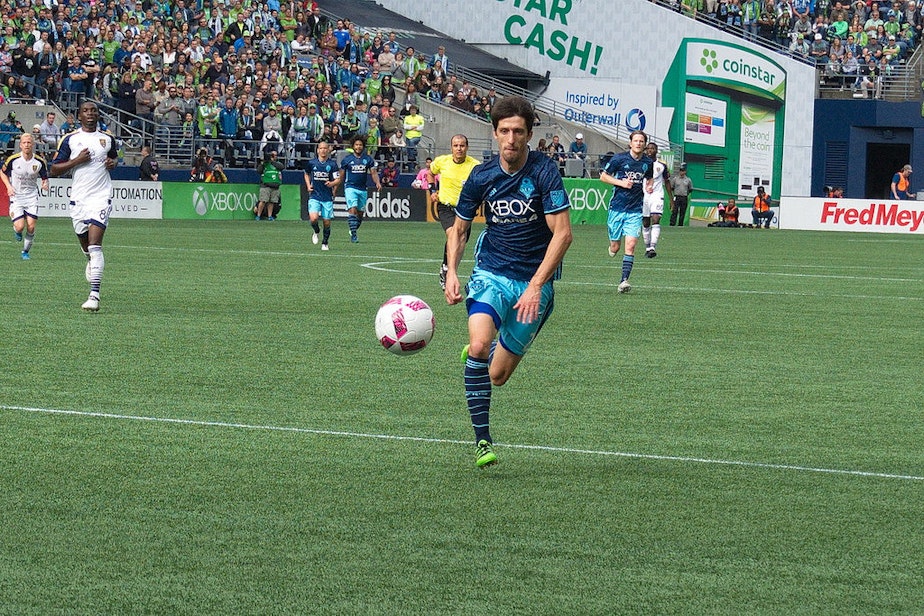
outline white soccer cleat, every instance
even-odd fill
[[[316,245],[319,241],[319,238],[317,233],[313,233],[312,236],[312,243]]]
[[[328,251],[329,249],[329,248],[328,244],[322,244],[321,249],[323,251]]]
[[[99,299],[90,297],[82,304],[81,308],[86,311],[95,312],[99,310]]]
[[[90,262],[88,259],[87,264],[85,270],[85,277],[87,282],[90,282],[91,278],[91,269]]]
[[[628,280],[624,280],[619,284],[618,288],[618,292],[621,293],[627,293],[631,291],[631,286]]]
[[[608,249],[608,253],[609,257],[615,257],[617,254],[617,252],[615,252],[611,249]]]

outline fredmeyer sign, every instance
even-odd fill
[[[788,229],[843,231],[893,233],[924,234],[924,201],[883,201],[852,199],[833,199],[784,197],[780,203],[780,227]]]

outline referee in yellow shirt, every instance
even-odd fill
[[[457,134],[451,138],[451,154],[442,155],[437,157],[432,161],[428,173],[428,181],[431,187],[430,191],[431,199],[436,201],[438,219],[447,236],[455,221],[455,208],[458,203],[463,184],[468,178],[473,168],[481,162],[468,155],[468,140],[465,135]],[[446,274],[448,270],[446,246],[444,243],[443,261],[439,273],[440,286],[445,290]],[[465,240],[468,241],[471,230],[470,226]],[[439,176],[438,188],[436,188],[436,176]]]

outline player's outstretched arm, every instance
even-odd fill
[[[517,312],[517,318],[519,322],[530,323],[538,318],[542,288],[554,275],[561,263],[565,254],[573,240],[569,209],[565,209],[555,213],[546,215],[546,221],[553,235],[543,259],[532,278],[527,288],[513,307]]]

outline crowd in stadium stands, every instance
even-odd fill
[[[881,97],[884,79],[891,75],[895,67],[907,59],[920,40],[924,23],[921,6],[913,0],[899,0],[878,2],[871,0],[838,1],[826,0],[682,0],[673,3],[676,8],[697,18],[711,21],[720,27],[739,33],[748,40],[762,39],[779,44],[795,56],[815,62],[828,82],[851,88],[868,96]]]
[[[0,102],[40,99],[71,101],[70,110],[83,97],[95,98],[120,110],[123,123],[159,135],[171,148],[190,152],[205,145],[228,166],[255,159],[269,147],[282,152],[290,167],[313,152],[315,143],[324,138],[341,147],[357,135],[365,135],[368,151],[383,160],[393,156],[412,165],[407,156],[420,139],[425,119],[417,114],[422,99],[442,103],[489,122],[495,91],[483,92],[454,76],[443,46],[426,55],[399,44],[394,33],[363,32],[348,20],[328,20],[313,1],[195,0],[44,0],[32,6],[10,0],[0,0],[2,39],[0,43]]]

